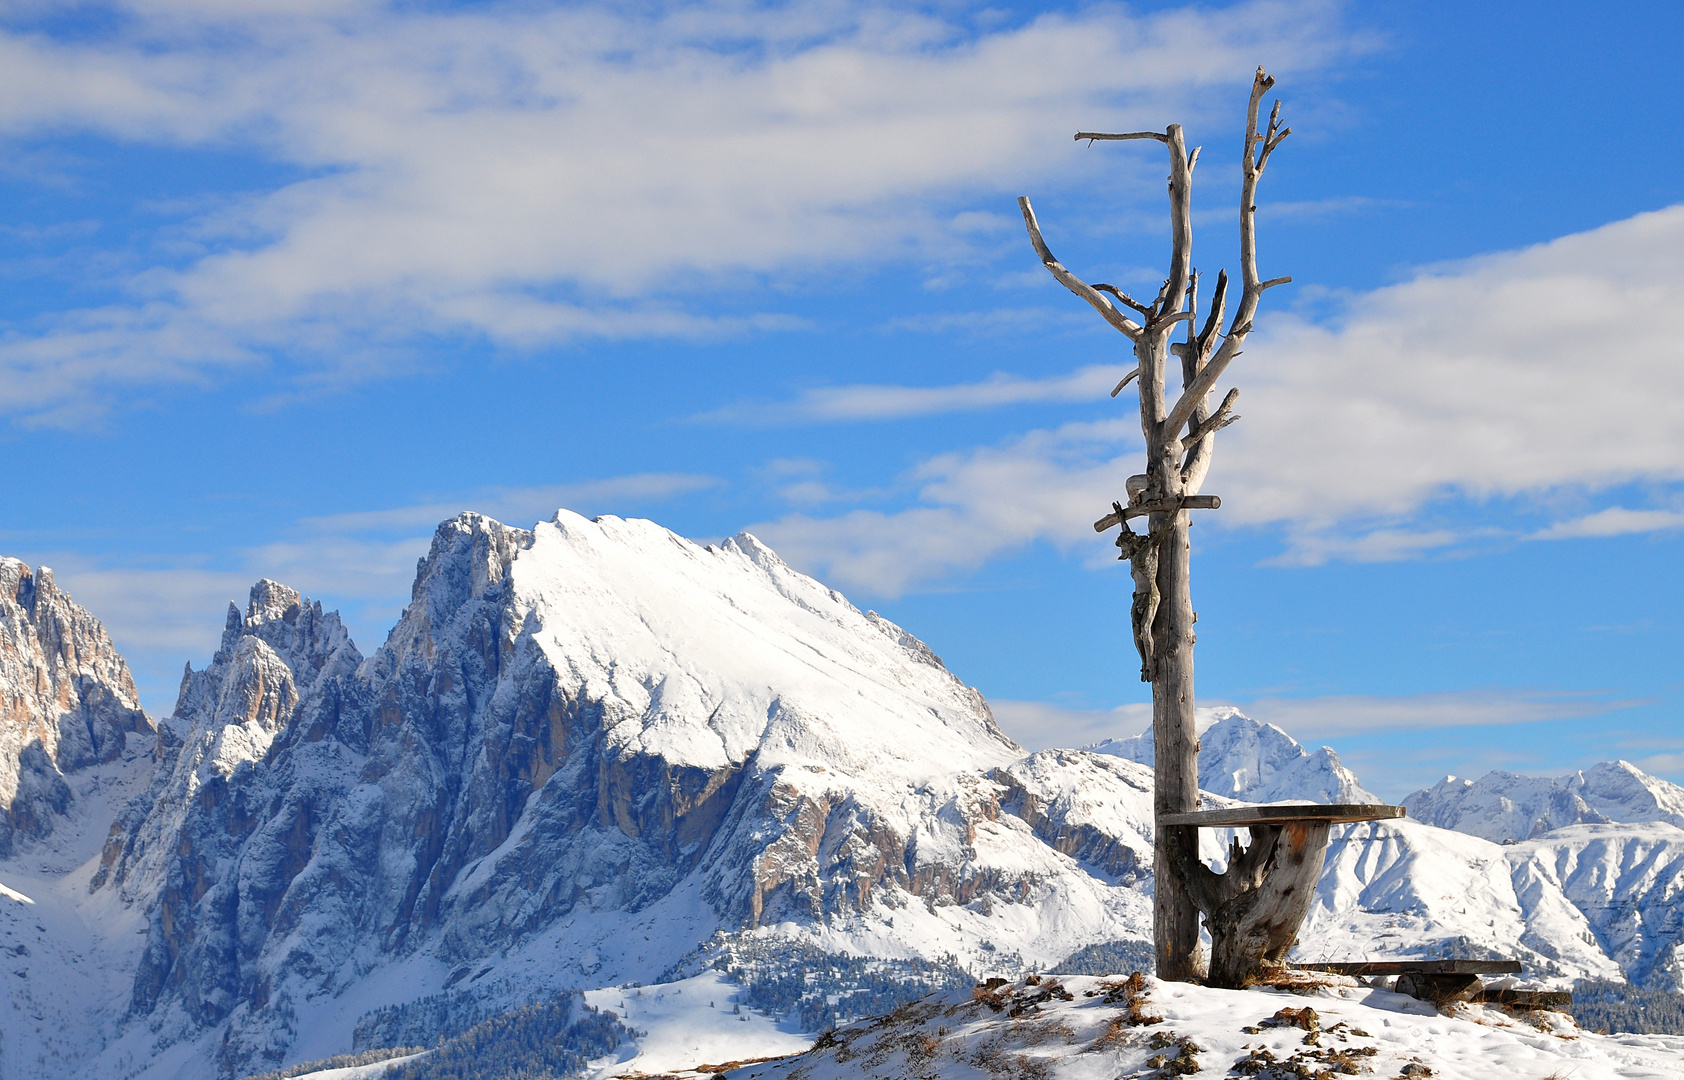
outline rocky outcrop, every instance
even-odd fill
[[[56,818],[68,811],[73,796],[64,775],[121,756],[128,735],[150,733],[153,726],[141,708],[129,670],[100,622],[56,587],[50,568],[33,569],[16,559],[0,558],[0,858],[9,857],[17,843],[50,834]]]
[[[1001,801],[1009,811],[1025,820],[1044,843],[1125,884],[1137,884],[1149,876],[1152,859],[1152,770],[1117,757],[1076,750],[1044,750],[991,775],[1005,789]]]

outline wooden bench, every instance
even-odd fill
[[[1510,988],[1486,988],[1478,976],[1520,974],[1523,966],[1516,960],[1439,959],[1415,961],[1312,962],[1292,964],[1295,969],[1356,976],[1397,976],[1395,991],[1440,1005],[1455,1001],[1501,1004],[1517,1008],[1565,1009],[1571,1006],[1571,992]]]
[[[1167,847],[1175,869],[1204,918],[1213,941],[1208,981],[1215,986],[1241,987],[1256,979],[1265,969],[1286,967],[1286,956],[1312,903],[1332,825],[1404,817],[1404,807],[1380,804],[1289,804],[1246,806],[1159,815],[1157,825],[1166,830]],[[1227,871],[1218,875],[1199,859],[1197,828],[1250,828],[1253,842],[1243,849],[1237,839],[1231,843]]]

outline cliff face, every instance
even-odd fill
[[[161,724],[154,786],[118,822],[92,883],[148,910],[147,950],[135,974],[130,1013],[172,1038],[217,1029],[223,1070],[248,1072],[291,1054],[315,1005],[396,964],[421,973],[423,992],[513,967],[510,950],[556,959],[535,983],[653,978],[714,931],[791,925],[905,955],[947,951],[974,959],[998,947],[1050,961],[1077,945],[1129,935],[1143,913],[1138,846],[1090,828],[1067,855],[1043,843],[1029,820],[1002,807],[998,772],[1023,757],[982,702],[915,637],[789,568],[749,535],[709,548],[650,523],[561,515],[529,532],[468,514],[440,526],[403,616],[381,649],[364,662],[335,616],[272,581],[257,584],[244,615],[231,608],[221,647],[207,670],[186,674],[175,713]],[[1141,771],[1121,762],[1089,771],[1140,799]],[[1060,783],[1057,762],[1036,774],[1037,792]],[[1091,877],[1072,856],[1096,858],[1106,869]]]
[[[129,733],[150,733],[153,727],[141,708],[128,668],[99,621],[57,588],[47,567],[34,570],[18,560],[0,557],[0,860],[10,856],[16,844],[51,834],[56,818],[68,811],[73,797],[64,776],[120,756]]]

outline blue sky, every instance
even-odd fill
[[[1055,252],[1080,275],[1152,292],[1167,258],[1161,147],[1072,143],[1071,132],[1183,126],[1204,151],[1195,179],[1195,265],[1234,269],[1239,146],[1251,69],[1268,65],[1293,131],[1264,178],[1258,215],[1263,276],[1289,275],[1224,384],[1241,387],[1240,422],[1220,435],[1208,490],[1225,500],[1194,529],[1199,693],[1336,748],[1374,790],[1395,797],[1449,773],[1563,772],[1617,756],[1684,782],[1679,656],[1684,499],[1684,87],[1673,58],[1684,24],[1678,5],[1633,3],[1596,14],[1570,4],[895,5],[849,3],[576,5],[176,0],[74,6],[23,2],[0,8],[0,321],[0,552],[53,566],[65,587],[108,622],[154,712],[168,712],[183,663],[209,657],[228,601],[270,575],[342,609],[365,652],[384,639],[436,521],[467,508],[526,526],[557,508],[649,517],[696,539],[753,530],[788,559],[923,636],[1028,745],[1071,744],[1138,730],[1149,691],[1131,674],[1126,575],[1092,527],[1140,459],[1133,393],[1109,399],[1127,344],[1037,266],[1013,202],[1030,194]]]

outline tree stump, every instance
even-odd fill
[[[1212,940],[1207,982],[1215,987],[1242,988],[1274,970],[1282,970],[1315,894],[1332,823],[1401,817],[1401,806],[1342,804],[1338,805],[1267,806],[1167,815],[1160,822],[1173,868],[1202,915]],[[1252,844],[1242,848],[1237,838],[1231,843],[1227,871],[1215,874],[1199,857],[1197,829],[1201,827],[1249,827]]]

